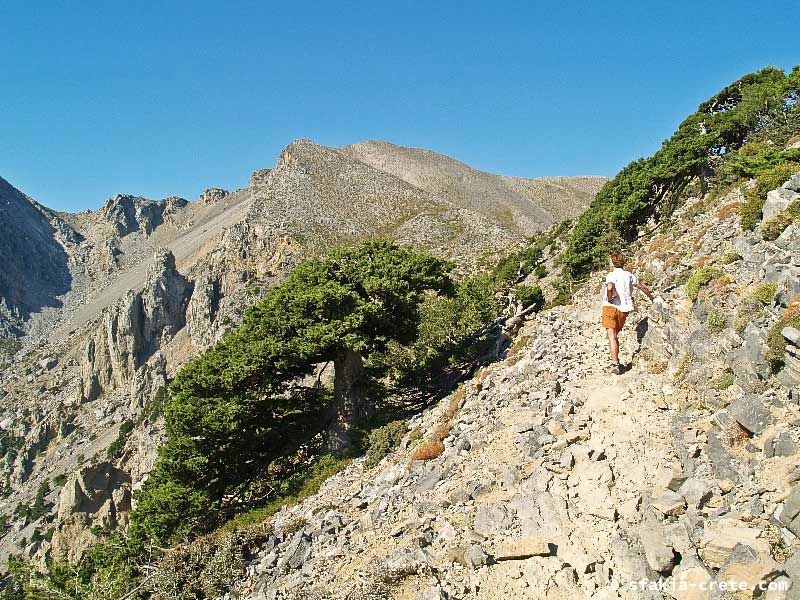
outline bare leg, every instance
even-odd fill
[[[619,364],[618,355],[619,348],[618,339],[618,331],[615,329],[607,328],[607,333],[609,341],[609,346],[612,362],[614,365]]]

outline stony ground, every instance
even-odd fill
[[[316,498],[280,516],[278,523],[308,522],[275,549],[263,553],[251,566],[252,576],[237,594],[243,598],[531,598],[641,598],[640,592],[628,592],[626,583],[674,563],[689,544],[689,529],[674,515],[687,509],[682,497],[667,489],[678,461],[670,431],[675,412],[664,395],[666,375],[648,373],[640,356],[635,319],[622,338],[624,358],[632,367],[620,376],[609,375],[605,338],[592,305],[550,311],[523,329],[523,340],[508,359],[495,365],[467,385],[465,401],[456,416],[442,456],[430,461],[409,463],[407,450],[395,454],[369,474],[360,463],[330,481]],[[435,411],[410,423],[427,432],[436,426],[442,416]],[[651,557],[641,552],[642,534]]]

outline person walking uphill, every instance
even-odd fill
[[[634,309],[633,298],[634,288],[639,288],[651,301],[655,298],[648,288],[640,283],[636,275],[624,269],[626,260],[621,253],[612,253],[609,257],[613,269],[606,277],[606,283],[603,295],[602,312],[602,326],[607,330],[613,373],[620,374],[619,351],[618,335],[624,325],[628,314]]]

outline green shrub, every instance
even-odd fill
[[[789,304],[781,319],[768,330],[767,341],[768,348],[767,355],[767,359],[773,371],[776,372],[784,367],[786,340],[781,333],[782,329],[786,327],[792,327],[800,329],[800,296],[796,296]]]
[[[145,600],[149,595],[139,584],[142,574],[138,557],[144,550],[132,548],[123,536],[115,534],[91,546],[80,562],[74,564],[61,561],[49,561],[47,572],[43,572],[29,562],[16,557],[9,558],[5,581],[4,598],[24,600],[105,600],[123,598],[127,600]],[[43,540],[52,534],[48,531]]]
[[[366,464],[369,468],[376,466],[382,459],[398,447],[408,430],[406,423],[402,420],[398,420],[381,427],[375,429],[369,434]]]
[[[722,271],[715,267],[707,265],[702,267],[689,276],[685,284],[685,290],[689,298],[693,300],[697,299],[701,289],[705,287],[714,280],[723,275]]]
[[[420,427],[415,427],[409,434],[409,444],[413,444],[417,442],[423,438],[423,433]]]
[[[758,285],[756,289],[751,292],[745,299],[745,301],[756,302],[760,303],[762,305],[767,305],[771,304],[777,290],[777,283],[773,283],[765,282]]]
[[[745,190],[745,200],[740,209],[740,223],[743,229],[753,230],[762,217],[762,211],[768,192],[779,187],[800,170],[800,162],[787,162],[771,168],[758,176],[754,185],[751,189]]]
[[[550,308],[569,304],[572,300],[573,289],[572,284],[563,278],[558,278],[553,283],[555,294],[552,300],[547,304],[547,308]]]
[[[543,307],[545,301],[543,292],[539,286],[532,286],[520,284],[514,287],[514,294],[517,299],[521,303],[523,307],[527,308],[533,305],[536,312]]]
[[[542,249],[538,244],[534,244],[516,252],[501,260],[494,269],[494,275],[497,280],[507,284],[511,284],[530,273],[538,264],[542,257]]]
[[[742,258],[737,252],[733,251],[728,253],[721,259],[720,258],[719,264],[725,265],[740,261]]]
[[[106,451],[106,456],[108,460],[117,460],[122,454],[127,440],[134,428],[134,423],[130,420],[125,420],[120,425],[116,439],[109,445]]]
[[[735,379],[733,373],[729,372],[725,372],[711,382],[710,387],[715,390],[720,391],[724,390],[730,387],[734,383]]]
[[[722,332],[725,328],[727,324],[727,320],[723,312],[716,311],[708,314],[706,322],[707,329],[710,333],[715,334]]]
[[[14,338],[0,338],[0,356],[5,356],[10,357],[17,353],[22,347],[22,345],[20,341]]]
[[[536,277],[541,279],[547,275],[547,269],[545,265],[544,264],[540,264],[538,265],[537,265],[533,272]]]
[[[51,492],[49,480],[44,480],[40,485],[30,510],[30,519],[34,521],[48,514],[49,510],[45,498]]]

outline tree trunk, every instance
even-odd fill
[[[335,412],[328,430],[328,446],[330,451],[337,455],[347,454],[352,448],[352,430],[358,421],[370,418],[373,414],[373,409],[366,397],[366,375],[361,354],[349,349],[340,350],[334,360],[334,408]]]

